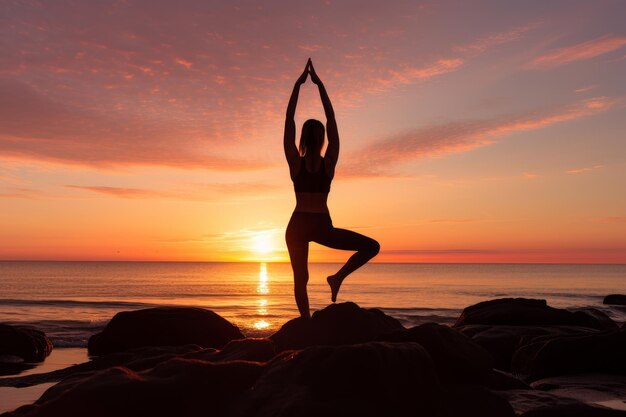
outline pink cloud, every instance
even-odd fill
[[[363,149],[354,152],[343,160],[340,169],[341,175],[354,177],[386,175],[396,164],[426,157],[437,157],[450,153],[467,151],[494,143],[500,137],[510,133],[537,129],[593,115],[611,108],[621,100],[607,97],[597,97],[572,104],[558,109],[519,115],[502,116],[483,120],[467,120],[427,126],[375,142]]]
[[[293,82],[312,53],[338,110],[361,104],[368,94],[375,94],[461,70],[475,54],[462,55],[468,51],[482,53],[490,47],[518,39],[530,26],[522,26],[472,41],[456,51],[435,33],[427,43],[419,26],[414,24],[426,12],[411,2],[352,4],[358,8],[331,3],[322,5],[273,2],[256,5],[215,4],[183,0],[179,4],[155,0],[107,4],[90,2],[82,4],[61,0],[49,3],[15,3],[0,30],[5,41],[0,60],[0,156],[93,166],[150,165],[237,171],[275,167],[279,154],[268,157],[265,149],[280,136],[286,103]]]
[[[557,49],[535,58],[525,66],[528,68],[533,69],[540,69],[551,68],[577,61],[589,59],[611,52],[620,48],[626,44],[626,37],[616,36],[606,36],[571,46]]]
[[[604,168],[604,165],[594,165],[594,166],[578,168],[567,170],[566,173],[571,174],[577,174],[584,173]]]
[[[528,24],[530,25],[520,26],[509,31],[491,34],[483,38],[481,38],[469,44],[457,46],[453,48],[454,51],[461,52],[484,52],[492,47],[517,40],[522,37],[522,35],[538,26],[538,24]]]
[[[576,94],[577,93],[581,93],[589,91],[597,87],[597,85],[588,85],[586,86],[575,89]]]

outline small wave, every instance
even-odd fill
[[[100,308],[136,307],[142,307],[154,305],[153,303],[117,301],[94,301],[78,300],[56,299],[0,299],[0,305],[25,306],[34,306],[32,305],[46,306],[84,307],[86,306]]]
[[[433,311],[448,311],[455,312],[459,311],[460,312],[462,310],[451,308],[437,308],[415,307],[405,307],[401,308],[395,307],[375,307],[382,310],[386,312],[389,311],[389,312],[398,311],[422,311],[426,312]]]

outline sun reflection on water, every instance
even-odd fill
[[[268,328],[269,328],[270,325],[271,324],[264,320],[257,320],[254,324],[254,328],[258,330],[264,330]]]
[[[268,279],[267,270],[267,264],[265,263],[261,263],[260,265],[259,280],[259,284],[257,288],[257,293],[265,295],[269,293],[269,289],[267,283]]]
[[[268,280],[267,267],[267,263],[260,263],[259,279],[259,283],[257,287],[257,293],[263,296],[269,294]],[[268,314],[267,305],[268,307],[268,300],[265,298],[261,298],[257,300],[257,305],[258,307],[256,311],[258,315],[264,316]],[[253,323],[253,327],[258,330],[265,330],[270,327],[270,323],[263,319],[258,319]]]

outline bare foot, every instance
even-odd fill
[[[342,283],[342,280],[333,275],[327,277],[327,281],[331,289],[331,299],[333,303],[336,302],[338,292]]]

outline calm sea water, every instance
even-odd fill
[[[211,309],[237,325],[248,337],[272,334],[286,321],[298,315],[293,296],[291,267],[286,263],[170,263],[148,262],[0,262],[0,322],[31,324],[45,331],[56,346],[85,346],[90,335],[100,330],[116,312],[160,305],[202,306]],[[368,264],[345,280],[338,302],[353,301],[364,307],[379,307],[408,326],[428,321],[452,324],[464,307],[483,300],[500,297],[526,297],[547,299],[550,305],[563,308],[594,307],[601,309],[619,322],[626,321],[626,311],[601,305],[603,297],[610,293],[626,293],[626,265],[430,264]],[[330,292],[324,277],[335,272],[341,264],[315,263],[310,265],[309,295],[312,310],[323,308],[330,303]]]

